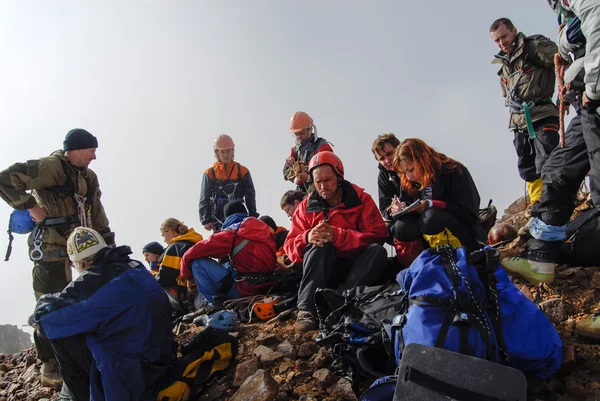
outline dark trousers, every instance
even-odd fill
[[[351,257],[343,258],[337,257],[335,248],[329,243],[321,247],[310,244],[306,247],[303,264],[303,276],[300,283],[298,298],[298,310],[315,311],[314,295],[317,288],[333,288],[346,289],[358,286],[370,285],[377,281],[384,271],[387,263],[387,253],[383,246],[376,244],[371,244],[361,252]]]
[[[33,286],[36,302],[42,295],[52,293],[61,292],[71,280],[70,269],[70,265],[67,259],[51,262],[42,261],[35,262],[32,274]],[[37,331],[34,331],[34,341],[39,359],[43,362],[48,362],[53,356],[52,348],[46,337],[37,335]]]
[[[411,242],[416,240],[422,238],[423,234],[428,235],[434,235],[442,232],[446,228],[452,232],[460,242],[462,246],[466,247],[470,252],[479,249],[479,247],[474,230],[468,227],[449,212],[443,209],[431,208],[420,214],[416,213],[411,213],[396,221],[391,228],[391,232],[395,239],[402,242]]]
[[[540,178],[541,174],[542,168],[553,150],[559,145],[559,133],[558,135],[559,122],[558,117],[549,117],[538,121],[533,124],[536,135],[536,139],[530,139],[529,134],[527,130],[515,130],[513,142],[518,158],[517,165],[520,177],[527,182],[532,182]]]
[[[584,136],[580,116],[575,116],[571,121],[565,133],[565,146],[556,148],[546,162],[542,170],[542,177],[543,185],[541,197],[539,203],[535,205],[531,214],[541,219],[544,223],[555,226],[561,226],[568,223],[575,206],[576,195],[582,182],[590,168],[587,145]]]
[[[89,401],[90,397],[90,373],[92,366],[93,358],[85,340],[84,334],[59,339],[49,340],[54,352],[64,382],[68,387],[71,397],[75,401]]]
[[[590,165],[590,186],[591,196],[594,203],[595,207],[600,208],[600,117],[595,110],[582,109],[581,114],[581,121],[584,139],[586,144]]]

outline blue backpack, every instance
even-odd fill
[[[487,248],[468,254],[464,248],[455,249],[447,245],[425,251],[415,260],[409,268],[399,273],[397,279],[408,299],[408,311],[394,318],[391,329],[397,365],[401,358],[404,347],[412,342],[427,345],[506,364],[522,371],[545,379],[558,371],[562,360],[562,343],[555,329],[535,304],[525,297],[510,281],[499,265],[499,253],[496,249]]]

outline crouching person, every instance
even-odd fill
[[[188,282],[190,291],[197,291],[191,284],[195,282],[198,291],[211,305],[215,305],[215,297],[219,301],[265,293],[273,286],[271,275],[277,268],[276,257],[276,245],[275,238],[266,224],[257,218],[249,216],[246,208],[242,202],[234,201],[226,204],[224,210],[225,220],[220,231],[214,233],[207,239],[198,242],[185,253],[181,261],[181,274]],[[219,259],[229,257],[228,263],[222,264],[210,258]]]
[[[400,211],[419,200],[418,207],[405,210],[406,214],[396,217],[391,231],[395,239],[402,243],[421,242],[424,238],[430,248],[445,244],[457,247],[465,246],[470,252],[480,248],[480,241],[484,240],[483,232],[477,227],[480,198],[477,188],[467,168],[460,163],[436,151],[420,139],[409,138],[402,141],[397,148],[393,164],[400,178],[402,190]],[[410,255],[407,265],[418,256],[417,252]]]
[[[60,293],[44,295],[38,300],[32,322],[50,341],[63,378],[71,393],[71,398],[76,401],[89,400],[156,400],[162,378],[176,358],[176,348],[172,334],[171,309],[167,296],[151,274],[140,262],[130,259],[131,250],[128,246],[108,247],[100,234],[93,229],[78,227],[70,235],[67,242],[67,253],[80,275]]]
[[[298,296],[298,315],[295,331],[301,333],[316,329],[314,294],[317,288],[336,288],[345,289],[357,286],[373,284],[382,274],[386,266],[387,254],[382,245],[388,235],[384,221],[373,199],[361,188],[345,180],[343,164],[333,152],[319,152],[310,160],[309,170],[315,189],[308,198],[301,202],[293,215],[291,227],[284,246],[286,253],[293,263],[302,263],[303,273]]]

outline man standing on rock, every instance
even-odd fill
[[[490,26],[490,35],[501,51],[496,54],[492,64],[499,64],[501,67],[498,73],[506,106],[510,109],[509,129],[514,133],[513,143],[518,157],[518,168],[521,178],[526,181],[528,194],[532,205],[540,199],[542,189],[541,170],[551,152],[557,147],[559,140],[558,130],[559,126],[558,110],[552,99],[555,85],[554,56],[557,51],[557,46],[553,41],[541,35],[526,36],[517,30],[508,18],[500,18]]]
[[[63,143],[63,149],[53,152],[50,156],[15,164],[0,173],[0,197],[16,210],[28,210],[36,225],[29,237],[29,256],[34,264],[32,276],[34,293],[37,301],[43,294],[61,292],[71,280],[71,267],[67,255],[66,240],[75,227],[80,226],[92,227],[102,235],[107,244],[114,245],[114,234],[110,229],[100,198],[101,194],[96,174],[88,168],[90,162],[96,159],[97,139],[85,129],[77,128],[68,132]],[[54,387],[60,387],[62,381],[57,369],[51,346],[47,341],[34,334],[38,357],[43,361],[42,374],[42,384]]]
[[[314,294],[317,288],[337,288],[345,289],[357,286],[373,284],[382,274],[386,266],[387,254],[382,245],[389,234],[382,217],[373,199],[361,188],[344,179],[344,168],[341,161],[334,153],[325,151],[314,155],[309,164],[309,173],[316,189],[299,204],[293,216],[290,230],[284,246],[286,253],[293,263],[302,263],[303,273],[298,295],[298,316],[295,328],[296,332],[303,333],[317,328]]]
[[[586,174],[590,171],[590,186],[593,203],[600,208],[600,116],[597,111],[600,101],[600,0],[577,0],[569,2],[559,1],[550,3],[555,12],[570,21],[576,17],[580,19],[582,38],[571,34],[570,23],[565,26],[559,35],[560,55],[566,62],[573,62],[565,75],[565,90],[561,97],[574,106],[577,114],[571,121],[565,135],[565,146],[557,149],[552,153],[542,171],[544,186],[540,202],[532,208],[532,219],[529,225],[529,232],[533,238],[528,240],[523,257],[504,258],[501,263],[504,268],[509,274],[522,277],[534,282],[551,282],[554,278],[555,264],[559,258],[561,245],[566,240],[566,228],[575,206],[575,196]]]

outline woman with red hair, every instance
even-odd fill
[[[402,141],[397,148],[393,164],[400,178],[402,192],[401,199],[393,202],[400,203],[400,210],[410,205],[414,205],[399,216],[397,213],[391,231],[397,243],[400,242],[409,253],[403,260],[406,264],[413,261],[425,244],[430,247],[446,244],[458,247],[463,246],[472,251],[481,247],[478,240],[479,234],[477,224],[480,199],[476,186],[467,168],[460,163],[435,150],[420,139],[409,138]]]

